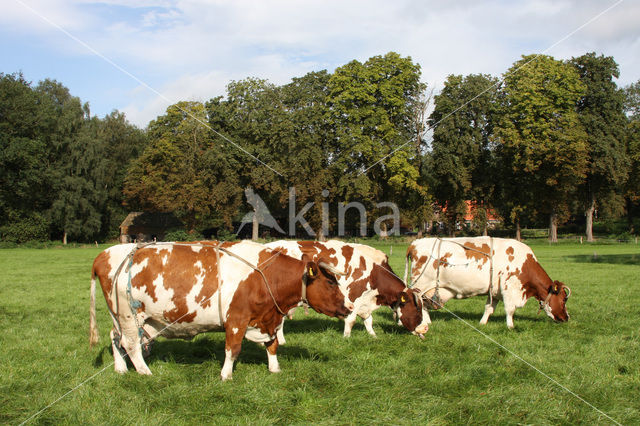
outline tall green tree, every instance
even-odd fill
[[[289,161],[282,165],[287,178],[288,185],[295,188],[297,208],[313,202],[313,207],[305,218],[319,239],[325,239],[325,234],[335,223],[330,218],[327,224],[323,223],[323,202],[326,206],[334,206],[337,200],[333,185],[337,178],[330,166],[333,155],[332,149],[335,145],[335,130],[329,120],[327,100],[330,75],[325,71],[309,73],[299,78],[293,78],[291,83],[281,87],[280,91],[288,122],[287,132],[281,135],[280,142],[284,144],[282,153],[286,151]],[[331,215],[327,209],[328,217],[336,219],[335,211]]]
[[[291,124],[286,112],[279,88],[265,80],[251,78],[232,82],[227,86],[227,98],[217,97],[207,103],[208,118],[212,129],[218,132],[214,138],[217,142],[223,144],[227,152],[239,166],[237,169],[239,186],[243,188],[249,188],[261,197],[269,207],[273,216],[281,216],[286,207],[288,194],[287,187],[287,177],[285,173],[291,152],[286,147],[282,137],[291,133]],[[255,219],[253,236],[257,237],[258,223]]]
[[[51,203],[55,180],[51,173],[50,166],[55,157],[52,147],[48,142],[48,135],[53,131],[47,104],[40,93],[32,89],[31,83],[25,80],[22,74],[0,74],[0,239],[21,242],[33,239],[42,240],[48,238],[50,229],[50,218],[45,214]]]
[[[628,175],[629,163],[626,151],[625,138],[627,121],[624,112],[624,93],[617,86],[613,80],[619,76],[618,65],[612,57],[598,56],[594,53],[588,53],[569,61],[577,70],[586,88],[586,93],[578,100],[578,112],[581,123],[587,134],[588,164],[585,182],[580,189],[585,207],[587,241],[593,241],[593,217],[595,209],[600,202],[607,200],[611,203],[618,199],[622,201],[623,195],[622,190]],[[604,205],[602,210],[614,211],[623,208],[621,201],[618,206]]]
[[[238,166],[225,154],[225,150],[214,141],[208,126],[205,106],[199,102],[180,102],[167,108],[166,114],[151,122],[148,129],[149,144],[140,157],[132,163],[125,178],[124,191],[127,205],[145,210],[172,212],[185,223],[189,231],[215,226],[231,226],[231,220],[238,204],[241,191],[236,177]]]
[[[419,172],[419,163],[416,159],[415,143],[418,137],[413,119],[426,87],[420,80],[421,72],[419,65],[413,63],[410,57],[403,58],[393,51],[383,56],[375,56],[363,63],[353,61],[337,69],[329,80],[328,102],[330,119],[336,130],[336,142],[330,164],[338,177],[336,189],[340,198],[346,201],[359,201],[365,203],[371,212],[375,212],[374,203],[380,200],[393,201],[401,205],[412,199],[422,200],[427,192]],[[420,195],[410,198],[411,193]]]
[[[640,80],[628,86],[624,89],[625,95],[625,111],[628,119],[626,139],[627,153],[630,163],[629,176],[625,186],[625,197],[627,217],[630,232],[634,233],[638,231],[634,226],[634,218],[640,217]]]
[[[493,129],[498,116],[498,80],[488,75],[477,74],[465,76],[449,75],[441,93],[435,97],[435,107],[429,119],[429,124],[433,128],[432,157],[432,174],[435,181],[433,191],[439,205],[446,208],[445,213],[450,232],[455,232],[455,224],[461,220],[467,210],[466,200],[471,200],[485,212],[493,206],[493,197],[496,184],[497,168],[492,141]],[[486,234],[486,220],[482,232]]]
[[[97,236],[101,230],[100,192],[91,176],[92,170],[101,159],[99,141],[91,136],[89,125],[85,126],[85,114],[88,114],[88,105],[83,106],[79,98],[71,95],[67,87],[56,81],[45,79],[35,88],[47,106],[48,125],[51,130],[46,139],[53,153],[50,165],[50,173],[55,178],[54,198],[48,213],[51,219],[54,234],[60,234],[65,245],[69,237],[76,240]]]
[[[573,198],[577,188],[585,179],[588,162],[586,135],[576,110],[577,103],[584,96],[586,89],[574,67],[545,55],[529,55],[516,62],[504,75],[504,109],[495,131],[501,154],[501,160],[510,170],[510,179],[525,191],[526,198],[519,198],[513,206],[513,212],[530,210],[549,216],[549,241],[557,241],[557,224],[569,214],[569,203]]]

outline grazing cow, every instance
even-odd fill
[[[354,308],[350,315],[345,319],[344,336],[349,337],[353,326],[358,316],[362,317],[367,330],[372,336],[376,336],[372,326],[372,312],[384,305],[390,307],[401,324],[415,335],[423,338],[428,329],[428,325],[423,319],[423,304],[415,291],[407,288],[401,279],[393,273],[389,267],[386,255],[379,251],[369,247],[365,249],[358,244],[349,244],[334,240],[325,242],[303,241],[278,241],[266,244],[267,247],[283,250],[287,254],[296,258],[306,255],[313,259],[327,259],[334,268],[343,274],[337,274],[338,281],[344,293],[353,304]],[[371,256],[377,260],[372,260]]]
[[[526,245],[516,240],[486,237],[476,238],[424,238],[413,241],[407,251],[405,270],[405,283],[410,272],[411,287],[419,290],[430,307],[437,309],[452,298],[461,299],[481,295],[488,295],[484,313],[479,323],[486,324],[500,299],[504,302],[507,326],[513,328],[513,316],[515,309],[524,306],[527,300],[532,297],[536,298],[547,315],[556,321],[564,322],[570,319],[565,306],[571,290],[560,281],[552,281],[538,262],[532,250]]]
[[[115,370],[120,373],[126,372],[125,353],[129,356],[139,374],[152,374],[143,359],[141,347],[160,335],[172,338],[189,338],[203,332],[225,329],[225,360],[221,373],[222,380],[231,379],[234,362],[240,351],[243,337],[266,345],[269,370],[274,373],[280,371],[276,355],[278,344],[276,334],[285,313],[303,299],[317,311],[331,316],[344,317],[350,313],[336,279],[327,269],[322,260],[314,261],[306,257],[296,259],[252,242],[243,241],[236,243],[203,242],[199,243],[153,243],[146,245],[124,244],[111,247],[97,256],[92,267],[90,325],[91,332],[90,343],[95,344],[98,336],[95,317],[95,278],[99,279],[114,326],[111,332]]]

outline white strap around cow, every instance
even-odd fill
[[[110,314],[115,318],[119,328],[121,329],[119,322],[117,320],[119,312],[119,297],[117,289],[117,279],[125,263],[129,261],[130,265],[126,268],[125,272],[130,272],[130,267],[134,256],[137,250],[153,245],[177,245],[197,247],[209,247],[214,249],[216,253],[216,257],[219,265],[219,250],[241,261],[260,274],[271,297],[277,310],[280,314],[285,315],[277,302],[266,277],[261,269],[240,256],[223,247],[219,247],[222,243],[218,241],[216,245],[211,244],[195,243],[159,242],[150,242],[148,243],[140,243],[136,245],[120,264],[114,275],[113,282],[114,284],[112,289],[115,293],[116,303],[116,312]],[[221,295],[222,291],[220,279],[219,282],[219,290],[218,305],[221,324],[224,324],[222,312],[222,306]],[[302,283],[302,300],[306,300],[306,292],[305,283]],[[262,264],[265,264],[282,253],[277,250],[274,255]],[[132,300],[129,300],[129,303],[132,308],[133,315],[137,323],[137,316],[132,305]],[[128,296],[131,294],[128,291]]]
[[[493,256],[493,237],[490,237],[490,247],[489,254],[482,251],[464,245],[456,241],[444,239],[437,237],[434,242],[430,256],[419,275],[415,281],[416,283],[424,273],[430,261],[433,257],[433,254],[436,244],[438,244],[436,263],[436,279],[435,292],[427,302],[435,305],[437,309],[443,306],[439,294],[439,285],[440,267],[442,263],[440,254],[442,242],[445,241],[455,244],[466,250],[476,252],[484,256],[488,256],[490,263],[490,271],[488,292],[491,305],[493,301],[493,277],[494,273]],[[432,288],[422,290],[420,295],[422,296]]]

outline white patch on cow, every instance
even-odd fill
[[[232,379],[233,366],[235,359],[232,355],[232,352],[229,350],[225,350],[225,361],[223,366],[221,370],[221,379],[224,381]]]
[[[265,343],[269,342],[275,338],[265,333],[264,333],[255,327],[249,326],[246,332],[244,337],[248,340],[258,343]]]
[[[480,247],[484,245],[490,246],[491,242],[489,237],[456,238],[455,243],[442,238],[442,243],[433,238],[425,238],[414,241],[408,250],[417,253],[417,259],[412,259],[411,280],[417,288],[424,292],[432,291],[436,288],[437,270],[433,265],[438,256],[438,245],[440,245],[440,256],[451,254],[447,259],[447,264],[441,264],[438,284],[440,296],[443,303],[452,298],[461,299],[475,296],[488,294],[490,279],[491,263],[487,255],[486,262],[481,259],[476,259],[460,245],[468,242]],[[523,306],[527,300],[522,284],[517,276],[521,272],[528,255],[533,255],[532,250],[524,244],[510,239],[493,238],[494,255],[493,260],[493,286],[492,297],[503,300],[507,317],[508,326],[513,328],[512,317],[514,310]],[[426,262],[418,268],[414,267],[418,260],[423,257],[429,258]],[[510,246],[514,249],[511,261],[505,252]],[[485,323],[490,313],[482,318]],[[507,277],[502,279],[501,274]]]
[[[268,365],[269,371],[273,373],[277,373],[281,372],[277,358],[277,354],[272,354],[267,350]]]
[[[373,271],[374,264],[379,264],[387,260],[387,256],[378,250],[359,244],[350,244],[335,240],[330,240],[321,244],[326,248],[335,251],[334,256],[338,263],[333,266],[338,270],[348,274],[344,276],[336,276],[339,287],[344,296],[346,304],[353,302],[353,311],[345,320],[344,336],[348,337],[357,315],[365,318],[369,317],[373,311],[378,308],[376,297],[379,294],[377,290],[372,290],[369,283],[363,293],[353,301],[349,301],[349,287],[356,279],[354,275],[355,271],[361,272],[357,280],[366,279]],[[287,250],[287,254],[298,259],[302,259],[303,254],[297,241],[279,240],[264,245],[273,249],[282,248]],[[343,252],[344,247],[350,247],[354,250],[350,261],[346,262]],[[364,260],[365,266],[364,270],[360,271],[361,261]]]
[[[201,245],[192,245],[191,248],[195,253],[199,253],[201,251],[202,247]]]

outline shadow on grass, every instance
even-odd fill
[[[199,364],[213,360],[223,363],[225,358],[225,338],[224,333],[216,333],[211,336],[207,336],[194,341],[190,341],[179,339],[161,340],[154,342],[149,355],[145,360],[150,367],[156,361],[174,362],[180,364]],[[282,359],[311,359],[323,361],[329,360],[327,356],[314,350],[310,352],[308,348],[289,344],[278,346],[278,356]],[[242,348],[238,360],[243,363],[250,364],[267,364],[266,347],[243,339]]]
[[[153,342],[150,353],[145,359],[146,363],[150,366],[157,361],[173,362],[181,364],[200,364],[208,361],[215,360],[222,364],[225,358],[225,332],[212,332],[205,335],[201,335],[192,340],[176,339],[167,339],[161,338]],[[307,332],[333,330],[341,335],[344,323],[328,317],[326,318],[309,317],[300,319],[286,320],[285,333],[303,334]],[[322,361],[328,361],[329,357],[312,347],[303,347],[295,345],[288,344],[278,346],[278,356],[283,359],[310,359]],[[263,364],[267,362],[266,351],[265,347],[245,339],[242,344],[242,349],[239,357],[239,361],[250,364]],[[104,363],[104,355],[112,356],[111,345],[106,343],[101,349],[93,361],[94,367],[101,367]],[[127,360],[129,368],[133,368],[131,361]]]
[[[593,255],[578,255],[566,256],[565,258],[571,261],[581,263],[605,263],[610,264],[633,265],[640,265],[640,253],[628,254],[615,254],[599,255],[595,251]]]
[[[339,320],[328,317],[303,317],[285,321],[285,333],[303,333],[313,331],[332,330],[341,334],[344,328],[344,321]]]

